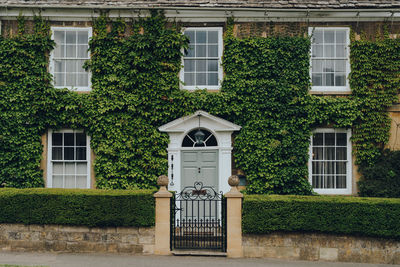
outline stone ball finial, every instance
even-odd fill
[[[160,186],[167,186],[169,181],[168,176],[164,175],[160,175],[157,180],[157,185]]]
[[[229,177],[228,182],[228,183],[231,187],[235,187],[239,185],[239,177],[237,175],[233,175]]]

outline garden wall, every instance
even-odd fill
[[[299,233],[273,232],[275,233],[258,235],[254,234],[243,234],[243,251],[245,257],[260,257],[286,259],[294,260],[321,261],[356,262],[369,263],[400,264],[400,242],[392,239],[353,236],[316,233]]]
[[[148,254],[153,254],[154,246],[154,227],[96,227],[76,226],[54,225],[34,225],[12,224],[0,224],[0,251],[39,251],[62,252],[95,252],[99,253],[104,252],[115,253]]]

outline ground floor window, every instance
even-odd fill
[[[57,188],[90,188],[90,138],[81,130],[64,129],[57,131],[49,130],[48,137],[48,176],[47,183],[48,187]]]
[[[315,192],[323,194],[351,194],[351,182],[352,172],[351,168],[352,164],[351,157],[351,145],[350,140],[351,134],[351,130],[341,129],[321,128],[314,131],[311,140],[309,167],[309,180]]]

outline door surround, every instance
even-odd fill
[[[168,189],[172,191],[180,192],[181,188],[181,160],[182,151],[187,150],[210,150],[208,149],[218,150],[218,186],[217,190],[225,193],[229,191],[230,187],[228,183],[228,179],[231,174],[232,168],[231,162],[232,146],[232,133],[235,131],[239,131],[241,127],[235,124],[218,117],[212,115],[204,111],[200,110],[188,116],[177,119],[159,127],[159,131],[168,133],[170,140],[168,147],[168,174],[169,182]],[[200,128],[205,129],[213,134],[217,140],[218,146],[208,147],[182,147],[183,140],[188,133],[194,129],[199,128],[199,117],[200,119]]]

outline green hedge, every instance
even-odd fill
[[[28,189],[20,189],[4,188],[0,190],[0,223],[48,224],[80,225],[91,226],[152,226],[155,222],[155,208],[153,195],[153,191],[147,190],[109,190],[63,189],[44,189],[40,188]]]
[[[400,238],[400,199],[365,198],[357,197],[325,196],[293,196],[263,195],[246,195],[243,204],[243,233],[264,234],[276,231],[284,231],[293,232],[297,231],[308,232],[317,232],[381,237]]]

